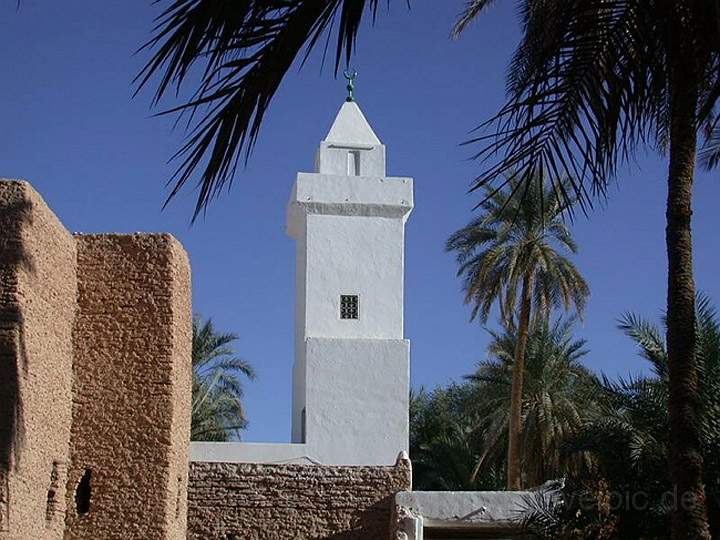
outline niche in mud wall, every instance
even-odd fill
[[[90,469],[85,469],[84,473],[77,485],[75,495],[75,501],[77,514],[80,516],[87,514],[89,512],[91,503],[92,488],[91,483],[92,473]]]

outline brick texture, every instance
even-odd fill
[[[75,309],[76,282],[75,245],[71,236],[27,182],[2,180],[0,184],[0,540],[29,540],[61,539],[63,535],[65,484],[71,421],[72,361],[72,327]]]
[[[77,237],[78,291],[78,310],[74,331],[74,370],[73,421],[70,447],[71,463],[68,475],[66,539],[118,539],[129,540],[180,539],[185,537],[191,378],[191,321],[189,265],[184,250],[170,235],[135,234],[131,235],[83,235]]]
[[[397,465],[389,467],[373,466],[318,466],[310,465],[244,464],[193,462],[190,466],[190,482],[188,492],[188,540],[272,540],[292,539],[373,540],[390,538],[391,517],[395,492],[410,489],[411,475],[409,460],[399,460]]]

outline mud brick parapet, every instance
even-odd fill
[[[0,540],[62,539],[65,505],[65,480],[71,424],[72,358],[72,330],[75,308],[76,284],[75,248],[73,239],[29,184],[21,181],[0,181]]]
[[[190,482],[188,492],[188,540],[322,540],[387,540],[390,534],[395,492],[411,489],[410,461],[401,458],[395,466],[341,466],[191,462],[190,467]]]
[[[75,347],[73,417],[71,441],[71,465],[68,476],[67,535],[73,539],[180,539],[185,537],[186,499],[191,380],[191,321],[189,264],[184,249],[169,235],[77,235],[78,293],[78,311],[74,332]]]

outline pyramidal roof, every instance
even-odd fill
[[[367,120],[358,106],[354,101],[345,101],[341,107],[325,140],[327,142],[350,144],[358,144],[375,145],[382,144],[379,139],[370,126]]]

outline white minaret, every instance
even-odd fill
[[[403,338],[404,225],[413,207],[412,178],[386,177],[385,149],[355,102],[346,101],[317,153],[315,173],[298,173],[288,207],[288,232],[296,241],[296,339],[293,385],[292,442],[305,442],[309,456],[324,464],[369,465],[393,465],[400,451],[408,448],[409,341]]]

